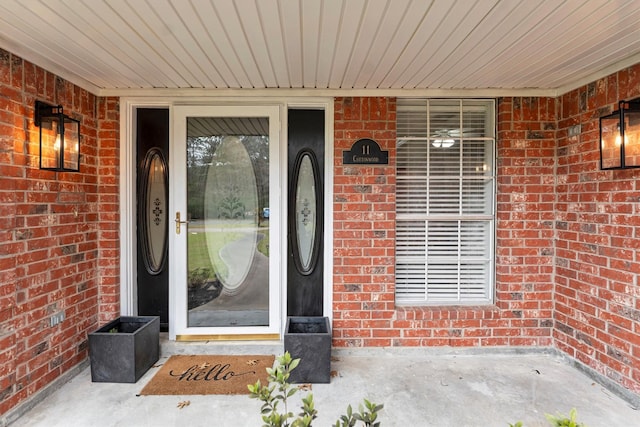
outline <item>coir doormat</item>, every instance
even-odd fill
[[[241,356],[219,355],[175,355],[170,357],[140,393],[142,395],[197,395],[220,394],[248,394],[247,385],[255,383],[259,379],[264,385],[267,381],[266,367],[273,367],[275,357],[271,355],[245,355]]]

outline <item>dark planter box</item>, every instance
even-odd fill
[[[290,383],[330,383],[331,335],[330,323],[328,317],[288,317],[284,337],[284,350],[289,352],[293,359],[300,358],[300,364],[291,372]]]
[[[95,332],[89,334],[89,353],[91,365],[91,376],[93,382],[135,383],[159,358],[159,332],[160,320],[158,316],[148,316],[143,317],[121,317],[103,326]]]

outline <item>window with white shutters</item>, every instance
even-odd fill
[[[397,171],[396,228],[396,303],[402,305],[437,304],[479,304],[492,302],[494,285],[495,167],[495,109],[493,100],[447,99],[399,99],[397,103]]]

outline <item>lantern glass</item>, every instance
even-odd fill
[[[626,167],[640,167],[640,111],[631,111],[625,112],[624,119],[624,163]]]
[[[619,109],[608,115],[600,118],[600,166],[602,170],[611,169],[617,169],[636,168],[640,167],[640,104],[637,100],[629,101],[619,101]]]
[[[52,106],[44,103],[36,102],[36,125],[40,127],[40,169],[56,171],[75,172],[79,171],[80,157],[79,151],[80,139],[80,122],[63,114],[62,106]]]
[[[622,166],[621,153],[622,145],[621,145],[620,122],[620,114],[616,112],[612,114],[601,118],[600,121],[600,136],[601,144],[600,148],[601,154],[601,169],[608,169],[619,168]]]

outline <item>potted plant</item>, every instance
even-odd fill
[[[290,354],[292,358],[301,360],[296,370],[291,373],[290,379],[291,383],[330,383],[331,335],[331,330],[328,317],[299,316],[301,317],[288,317],[284,337],[284,350]]]
[[[149,316],[127,317],[123,316],[108,323],[89,335],[89,351],[92,382],[101,382],[135,383],[159,358],[159,332],[160,320],[158,316]]]

